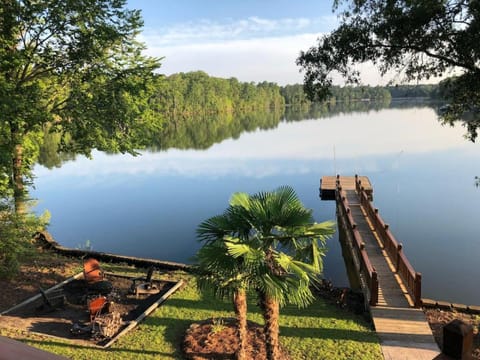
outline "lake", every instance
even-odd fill
[[[263,190],[272,190],[284,184],[293,186],[306,206],[314,210],[314,216],[317,222],[336,218],[334,202],[320,201],[318,194],[319,180],[322,175],[364,175],[369,177],[374,187],[374,203],[398,240],[404,245],[405,253],[416,270],[422,273],[423,297],[469,304],[480,304],[479,267],[480,244],[479,227],[475,219],[480,212],[480,188],[475,187],[475,176],[480,175],[480,145],[468,142],[463,136],[466,130],[461,126],[441,126],[433,106],[417,104],[359,112],[337,112],[321,117],[295,121],[280,121],[278,127],[241,133],[236,139],[230,138],[214,144],[205,150],[188,150],[144,151],[141,156],[115,155],[93,152],[93,160],[79,156],[58,168],[48,169],[40,165],[35,166],[35,187],[31,195],[38,200],[37,211],[49,210],[52,215],[49,231],[63,246],[76,247],[92,246],[93,250],[188,263],[200,245],[195,238],[195,229],[200,222],[225,210],[231,193],[238,191],[253,193]],[[328,244],[324,276],[339,286],[347,286],[348,282],[337,234]]]

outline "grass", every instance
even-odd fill
[[[0,330],[0,334],[19,339],[33,346],[74,359],[182,359],[181,344],[184,333],[191,323],[209,318],[226,318],[234,316],[231,304],[214,299],[208,296],[203,296],[197,291],[194,278],[185,273],[177,272],[172,276],[187,280],[187,285],[178,291],[159,308],[135,329],[120,339],[106,350],[73,345],[55,338],[34,336],[30,334],[10,333]],[[290,306],[281,309],[280,323],[281,342],[290,352],[292,359],[382,359],[378,338],[362,318],[337,308],[320,299],[305,310]],[[260,311],[255,305],[249,304],[249,320],[263,323]],[[119,267],[106,271],[120,271]]]

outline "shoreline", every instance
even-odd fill
[[[433,299],[422,298],[422,307],[425,308],[430,309],[447,310],[460,312],[468,314],[476,315],[480,314],[480,306],[474,305],[467,305],[458,303],[454,303],[446,301],[432,300]]]
[[[55,241],[51,234],[46,231],[40,231],[35,234],[33,238],[41,247],[48,250],[52,250],[62,255],[77,257],[85,257],[89,256],[97,258],[99,260],[114,263],[125,263],[143,268],[147,268],[151,266],[164,270],[179,270],[190,271],[192,267],[187,264],[169,261],[163,261],[155,259],[143,258],[127,256],[89,250],[77,249],[69,248],[61,246],[58,242]]]

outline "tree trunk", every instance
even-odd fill
[[[247,338],[248,331],[247,326],[247,297],[245,289],[239,289],[234,295],[234,308],[236,317],[238,322],[237,329],[238,336],[239,342],[239,347],[235,355],[237,360],[247,360],[246,354]]]
[[[13,147],[12,162],[12,174],[14,198],[15,206],[15,210],[17,214],[21,215],[25,214],[26,210],[25,197],[25,191],[23,175],[23,145],[18,143]]]
[[[279,332],[279,303],[270,297],[265,294],[261,294],[261,307],[263,312],[264,322],[264,329],[266,345],[266,350],[267,360],[276,360],[280,359]]]

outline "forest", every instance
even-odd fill
[[[240,82],[235,78],[226,79],[213,77],[201,71],[185,73],[180,73],[158,78],[156,91],[151,100],[164,116],[172,117],[205,114],[212,114],[256,111],[261,110],[278,109],[284,107],[284,100],[277,85],[273,83],[263,82],[257,84],[253,83]]]
[[[174,118],[191,116],[234,113],[246,113],[254,111],[263,111],[275,109],[279,111],[286,105],[296,106],[301,105],[311,105],[312,103],[307,97],[302,84],[280,86],[275,83],[267,82],[253,83],[241,82],[235,78],[224,79],[210,76],[202,71],[180,73],[167,76],[158,76],[156,83],[156,89],[151,101],[159,115]],[[323,103],[334,104],[338,102],[377,101],[384,103],[394,98],[436,98],[440,96],[439,85],[420,85],[369,86],[331,86],[330,95]]]

